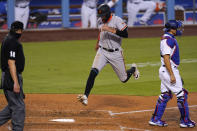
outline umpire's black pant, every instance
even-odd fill
[[[8,104],[0,113],[0,126],[4,124],[11,119],[12,126],[12,130],[15,131],[23,131],[25,118],[25,104],[23,100],[24,96],[23,91],[22,85],[23,87],[23,80],[22,75],[19,74],[18,77],[20,88],[20,93],[16,93],[12,91],[14,90],[7,90],[6,88],[2,87],[4,91],[4,94],[8,103]],[[2,72],[2,81],[4,80],[5,76],[5,72]]]

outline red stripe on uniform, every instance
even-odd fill
[[[126,25],[120,30],[122,31],[128,26]]]
[[[98,42],[100,39],[100,33],[99,31],[98,38]]]

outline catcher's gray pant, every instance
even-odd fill
[[[113,69],[116,73],[120,80],[121,81],[123,82],[124,81],[127,79],[127,75],[124,61],[123,55],[121,49],[119,51],[109,52],[101,48],[99,48],[95,57],[94,60],[92,67],[93,68],[97,68],[100,72],[104,66],[108,63],[112,66]]]
[[[24,96],[22,87],[23,83],[22,81],[22,77],[20,74],[19,77],[20,93],[14,93],[13,91],[7,90],[4,89],[4,94],[8,103],[8,104],[0,113],[0,125],[2,125],[4,124],[11,119],[12,125],[12,130],[15,131],[23,131],[24,126],[25,114],[25,104],[23,100]],[[3,80],[5,75],[3,72],[2,74],[2,78]]]

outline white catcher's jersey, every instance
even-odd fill
[[[105,31],[101,31],[103,32],[100,32],[100,37],[99,35],[100,40],[99,41],[99,45],[105,48],[110,49],[114,49],[119,48],[121,47],[122,39],[121,37],[117,35],[110,32]],[[123,20],[119,17],[114,15],[112,15],[109,19],[107,23],[106,24],[110,27],[115,28],[122,31],[123,30],[126,28],[127,28],[127,26]],[[104,24],[104,22],[103,24],[102,19],[98,19],[98,24],[99,30]]]
[[[176,40],[173,35],[169,34],[170,33],[165,33],[162,38],[161,42],[160,43],[160,48],[161,62],[161,66],[159,70],[159,75],[161,82],[161,92],[168,92],[170,89],[175,95],[182,96],[183,96],[183,92],[181,93],[182,94],[177,94],[181,91],[183,87],[182,88],[182,83],[180,74],[179,73],[178,66],[180,62],[179,53],[179,49],[178,44]],[[170,80],[170,76],[168,70],[166,69],[164,61],[163,56],[167,54],[171,55],[170,56],[170,61],[172,70],[176,79],[176,83],[174,84],[172,84]]]

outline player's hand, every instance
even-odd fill
[[[108,31],[109,29],[109,27],[105,24],[101,27],[101,31]]]
[[[113,28],[108,26],[109,25],[104,24],[101,28],[101,31],[105,31],[110,32],[115,34],[116,33],[116,29]]]
[[[19,93],[20,91],[20,85],[18,83],[14,83],[14,87],[13,90],[15,93]]]
[[[174,75],[174,74],[170,76],[171,84],[175,84],[176,83],[176,79]]]

